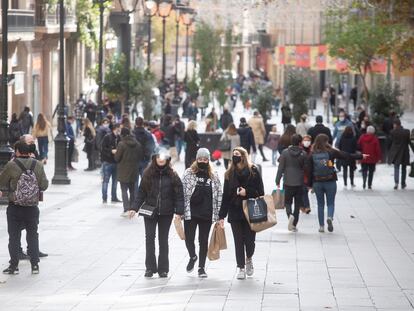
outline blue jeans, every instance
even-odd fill
[[[406,169],[406,165],[402,165],[394,164],[394,180],[396,185],[400,184],[399,183],[400,167],[401,165],[401,185],[404,186],[406,185],[406,177],[407,173]]]
[[[182,139],[178,139],[175,141],[175,145],[177,152],[178,157],[180,156],[182,149],[183,145],[183,141]]]
[[[110,178],[112,179],[112,183],[111,196],[112,200],[116,200],[117,198],[117,167],[116,163],[103,162],[102,165],[103,180],[102,185],[102,199],[106,201],[107,200],[108,192],[108,187]]]
[[[48,157],[48,136],[43,136],[45,137],[37,137],[39,150],[39,157],[41,160],[49,158]]]
[[[308,189],[305,185],[303,188],[303,207],[305,208],[309,208],[310,206],[310,204],[308,192]]]
[[[333,219],[334,215],[335,203],[335,198],[337,190],[337,186],[336,181],[329,181],[325,182],[314,182],[313,187],[314,191],[316,195],[318,208],[318,217],[320,226],[324,226],[324,217],[325,197],[326,195],[326,200],[328,211],[328,218]]]

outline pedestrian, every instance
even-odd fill
[[[35,139],[37,139],[38,144],[39,156],[39,160],[43,162],[43,164],[46,164],[48,159],[48,148],[49,138],[52,138],[53,136],[51,124],[46,119],[43,113],[39,113],[37,119],[37,121],[33,128],[32,135]]]
[[[101,167],[102,166],[102,162],[101,158],[102,142],[104,137],[111,132],[110,128],[110,121],[106,118],[104,118],[99,126],[96,130],[95,148],[99,156],[98,155],[96,163],[97,167]]]
[[[329,90],[329,100],[330,108],[333,115],[334,111],[336,113],[335,109],[336,105],[336,91],[333,85],[331,84],[330,83]]]
[[[319,114],[316,118],[316,125],[312,127],[309,129],[307,134],[309,134],[310,135],[312,139],[312,143],[313,143],[315,139],[319,134],[323,134],[327,135],[329,140],[329,144],[333,145],[332,144],[333,141],[330,129],[323,124],[323,117],[320,115]]]
[[[401,169],[401,189],[406,189],[406,173],[407,175],[406,166],[411,164],[410,163],[409,145],[414,152],[414,147],[411,143],[410,138],[410,131],[402,127],[400,119],[394,119],[394,129],[390,133],[390,147],[388,155],[388,163],[394,165],[394,180],[395,184],[394,189],[398,189],[398,187],[400,180],[400,167]]]
[[[96,112],[97,108],[96,104],[91,100],[93,99],[89,99],[85,107],[86,117],[91,123],[93,127],[96,119]]]
[[[357,149],[357,139],[355,135],[351,126],[347,126],[341,136],[339,143],[339,150],[347,153],[352,154],[356,153]],[[350,179],[351,187],[355,187],[354,180],[354,172],[356,169],[356,163],[354,159],[348,158],[349,159],[338,160],[339,163],[343,169],[343,176],[344,184],[345,188],[347,185],[348,171],[349,167],[349,175]]]
[[[132,208],[132,204],[134,200],[135,190],[135,184],[137,180],[139,164],[141,163],[144,157],[144,150],[140,143],[137,141],[128,128],[121,128],[121,139],[116,149],[114,156],[114,158],[117,163],[117,179],[119,182],[121,187],[123,207],[124,211],[121,215],[123,217],[128,217],[128,211]]]
[[[381,152],[380,144],[378,139],[375,135],[375,128],[370,125],[367,129],[367,133],[361,136],[358,141],[358,146],[362,153],[369,156],[361,161],[363,181],[363,189],[366,189],[366,183],[368,177],[368,189],[372,189],[372,185],[374,174],[376,167],[376,163],[380,162],[382,157]]]
[[[67,119],[65,126],[66,132],[66,136],[67,136],[69,140],[68,145],[68,161],[67,159],[68,165],[68,169],[72,171],[73,170],[77,170],[73,167],[72,163],[75,146],[75,134],[73,128],[73,123],[75,122],[75,118],[73,116],[69,116]]]
[[[137,194],[139,183],[139,178],[142,177],[143,173],[145,169],[151,161],[151,157],[155,150],[156,145],[153,136],[149,131],[145,129],[144,125],[145,125],[144,119],[141,117],[137,117],[135,120],[135,127],[133,131],[133,134],[135,138],[140,144],[142,148],[143,152],[143,157],[138,166],[138,174],[136,182],[136,192]]]
[[[22,133],[23,134],[29,134],[30,132],[30,130],[33,126],[33,116],[31,112],[29,107],[26,106],[19,116],[19,120]]]
[[[110,125],[111,132],[106,135],[105,136],[102,141],[101,155],[102,165],[102,198],[103,204],[107,204],[108,190],[109,180],[112,179],[111,190],[111,203],[117,203],[121,202],[117,196],[117,166],[114,155],[113,150],[116,151],[119,140],[120,131],[121,131],[119,123],[115,123]]]
[[[272,150],[272,165],[276,167],[276,163],[278,148],[279,141],[281,136],[278,134],[276,125],[274,125],[269,133],[267,138],[266,147],[267,147]]]
[[[230,124],[233,123],[233,119],[232,115],[226,107],[223,111],[223,115],[222,113],[220,120],[220,125],[223,131],[225,131]]]
[[[19,257],[22,224],[26,230],[26,238],[30,252],[31,271],[33,275],[39,273],[39,239],[38,235],[39,213],[38,203],[41,192],[48,188],[48,181],[42,163],[31,157],[29,146],[21,141],[15,143],[15,150],[16,158],[8,162],[3,169],[0,175],[0,187],[3,189],[8,189],[8,194],[9,204],[7,210],[7,223],[9,238],[9,243],[8,247],[10,256],[9,267],[2,271],[5,274],[19,274]]]
[[[341,137],[346,128],[346,127],[350,126],[351,127],[354,134],[355,134],[355,128],[352,122],[348,118],[345,112],[341,111],[339,114],[339,116],[338,120],[335,124],[335,126],[333,136],[333,140],[335,143],[335,147],[339,149],[339,145],[340,139]]]
[[[184,216],[185,242],[190,258],[186,270],[189,273],[193,271],[197,259],[199,260],[198,271],[199,278],[206,278],[205,265],[208,247],[208,238],[212,223],[217,222],[219,210],[221,206],[222,190],[219,177],[210,162],[210,153],[208,149],[204,148],[200,148],[197,153],[196,160],[185,172],[183,177],[184,201]],[[196,254],[194,241],[197,227],[198,227],[199,251],[199,258]]]
[[[152,161],[145,171],[133,206],[130,211],[130,219],[136,214],[143,204],[146,204],[155,207],[152,217],[148,216],[144,217],[146,248],[146,255],[145,264],[146,266],[145,277],[152,278],[153,274],[158,272],[160,278],[167,278],[169,270],[169,260],[168,255],[169,251],[168,236],[174,213],[176,218],[180,219],[184,213],[184,208],[183,185],[178,175],[171,165],[171,159],[168,155],[162,154],[156,154],[152,156]],[[158,227],[158,237],[159,247],[158,266],[155,254],[155,240],[157,225]]]
[[[185,130],[185,126],[184,122],[180,120],[180,116],[178,115],[176,115],[174,123],[174,127],[176,128],[175,145],[177,152],[178,161],[179,161],[181,153],[183,146]]]
[[[281,137],[280,138],[278,146],[278,151],[280,155],[283,151],[285,149],[289,147],[291,143],[292,136],[295,134],[296,134],[296,128],[294,125],[290,124],[285,128],[285,130]]]
[[[81,93],[76,103],[74,111],[75,111],[76,125],[76,136],[79,136],[82,131],[82,121],[84,117],[86,105],[86,102],[84,98],[84,95]]]
[[[230,142],[230,150],[226,151],[222,151],[222,157],[224,161],[224,165],[226,170],[227,170],[232,159],[232,150],[233,150],[241,145],[241,140],[235,125],[232,122],[223,133],[220,139],[221,141],[225,140],[229,140]]]
[[[91,121],[87,118],[85,118],[83,122],[84,130],[83,137],[84,135],[84,147],[83,151],[87,154],[88,163],[88,167],[84,170],[87,171],[91,171],[95,170],[94,156],[95,150],[95,144],[96,132]]]
[[[323,90],[322,95],[322,100],[324,111],[324,115],[327,114],[328,105],[329,93],[329,87],[327,87]]]
[[[197,152],[199,147],[200,139],[197,132],[197,122],[193,120],[192,120],[187,124],[187,129],[184,136],[185,148],[185,167],[186,169],[190,167],[194,161],[195,161]]]
[[[251,128],[253,132],[255,143],[259,150],[261,154],[263,162],[268,161],[265,156],[263,150],[263,146],[265,141],[266,131],[263,119],[259,112],[255,111],[252,118],[249,119],[248,123]]]
[[[358,89],[356,85],[351,89],[350,94],[350,100],[351,100],[353,104],[354,110],[356,110],[357,105],[358,93]]]
[[[8,132],[9,130],[9,143],[12,147],[18,141],[23,134],[21,128],[20,122],[18,121],[17,114],[13,112],[12,117],[9,126]]]
[[[196,99],[192,99],[190,107],[188,109],[188,116],[189,120],[197,120],[197,116],[199,111],[198,110],[197,103]]]
[[[256,153],[257,150],[253,132],[251,128],[244,117],[243,117],[241,118],[240,119],[240,123],[239,127],[237,131],[240,137],[240,146],[242,147],[250,154],[253,149],[253,153]]]
[[[206,132],[215,132],[218,128],[218,116],[216,112],[215,113],[215,108],[213,107],[210,113],[207,115],[206,120]]]
[[[280,104],[282,100],[282,91],[280,87],[279,87],[274,90],[272,95],[273,97],[273,104],[276,114],[276,116],[278,116],[280,105]]]
[[[284,103],[282,106],[281,110],[282,114],[282,123],[285,129],[290,123],[291,125],[292,114],[291,107],[290,109],[289,103]]]
[[[302,114],[300,118],[300,122],[297,124],[296,125],[296,132],[303,137],[308,134],[308,132],[311,127],[309,123],[308,122],[308,117],[306,114]]]
[[[256,166],[250,162],[248,153],[243,147],[237,147],[232,152],[232,162],[225,174],[222,202],[219,214],[220,224],[224,229],[224,218],[227,217],[232,229],[234,240],[236,259],[238,271],[237,275],[237,279],[244,279],[248,276],[252,276],[254,272],[252,257],[254,256],[256,232],[252,231],[248,222],[245,217],[242,207],[242,201],[251,198],[256,198],[264,195],[264,190],[263,181]]]
[[[304,213],[309,214],[311,211],[309,196],[308,192],[309,184],[309,170],[305,168],[304,176],[303,197],[303,207],[301,207],[301,211]],[[308,158],[311,152],[311,143],[312,139],[310,135],[306,135],[302,137],[302,148]]]
[[[304,174],[305,170],[305,165],[307,161],[307,156],[300,146],[302,138],[299,134],[294,134],[291,139],[291,145],[281,153],[279,160],[279,164],[276,179],[276,185],[279,190],[280,188],[280,181],[283,176],[283,187],[285,194],[285,207],[288,220],[288,231],[297,232],[297,224],[299,220],[299,216],[300,208],[303,207]],[[294,201],[294,209],[292,213],[292,210],[293,199]]]
[[[333,232],[333,224],[335,205],[335,199],[337,188],[337,176],[334,164],[335,159],[351,159],[359,160],[367,157],[367,155],[355,154],[351,154],[335,149],[330,145],[328,136],[324,134],[319,134],[315,139],[311,153],[308,159],[309,177],[309,184],[313,189],[316,195],[318,208],[319,232],[324,233],[324,219],[325,197],[328,211],[327,223],[329,232]]]

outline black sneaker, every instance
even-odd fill
[[[39,251],[39,258],[49,257],[48,256],[48,254],[46,253],[42,253],[44,252]]]
[[[144,277],[148,278],[152,278],[154,273],[152,273],[154,272],[150,270],[146,270],[144,276]]]
[[[190,273],[193,271],[194,267],[195,264],[198,258],[197,256],[190,258],[187,266],[186,269],[187,272]]]
[[[329,232],[333,232],[334,228],[333,230],[333,223],[331,218],[328,218],[327,220],[328,230]]]
[[[207,273],[206,273],[204,268],[199,268],[198,271],[198,277],[201,278],[206,278],[208,277]]]
[[[102,202],[103,204],[107,204],[107,199],[103,199]]]
[[[14,266],[10,265],[7,269],[3,270],[3,274],[5,274],[14,275],[19,274],[19,270],[17,266]]]
[[[167,278],[168,277],[168,273],[166,272],[160,272],[159,275],[160,278]]]
[[[406,184],[402,184],[401,187],[401,189],[404,189],[408,186]]]
[[[32,274],[39,274],[39,267],[36,263],[36,265],[32,265],[31,270]]]
[[[29,260],[30,258],[30,256],[22,251],[20,251],[18,256],[19,260]]]

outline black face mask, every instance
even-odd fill
[[[232,162],[236,165],[242,161],[242,157],[241,156],[237,156],[233,155],[232,158]]]
[[[204,171],[208,169],[209,165],[209,163],[201,162],[197,162],[197,165],[199,169]]]
[[[162,170],[166,168],[167,167],[167,163],[161,166],[157,164],[156,165],[159,170]]]

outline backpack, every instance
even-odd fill
[[[149,161],[151,158],[151,156],[154,151],[155,147],[155,143],[153,139],[152,134],[145,130],[144,129],[143,135],[140,135],[140,133],[135,132],[135,137],[142,147],[143,148],[144,158],[145,161]]]
[[[37,178],[34,172],[37,162],[36,160],[32,160],[30,168],[28,169],[17,159],[13,160],[17,165],[22,171],[22,172],[17,182],[16,190],[14,192],[14,204],[27,207],[38,206],[40,191],[38,183]]]
[[[313,153],[312,155],[314,180],[317,181],[326,181],[334,179],[336,176],[336,172],[333,163],[333,161],[331,160],[328,152],[323,152],[321,153]]]

